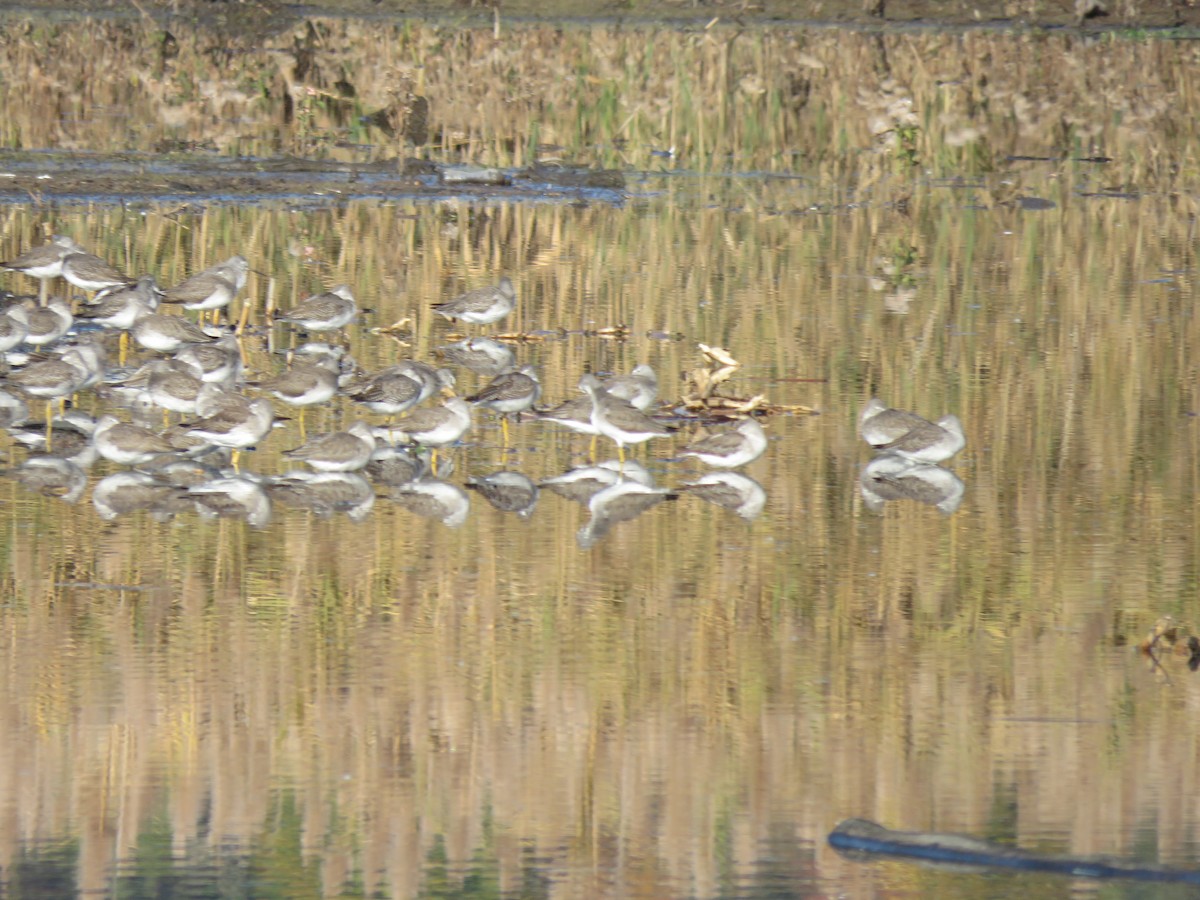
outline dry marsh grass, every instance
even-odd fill
[[[227,154],[329,156],[362,160],[404,156],[414,150],[363,120],[380,109],[407,108],[415,94],[429,99],[430,154],[488,165],[521,166],[543,158],[638,169],[661,165],[649,151],[675,148],[681,168],[694,171],[796,172],[866,190],[909,179],[911,163],[941,176],[1005,170],[1009,156],[1114,157],[1102,184],[1166,190],[1196,176],[1196,125],[1178,111],[1194,107],[1196,48],[1186,41],[987,31],[887,33],[724,27],[693,31],[616,26],[506,28],[497,39],[491,30],[447,24],[310,20],[251,46],[233,46],[182,24],[169,35],[150,23],[7,24],[0,47],[0,95],[7,113],[0,127],[0,145],[9,148],[117,152],[196,147]]]

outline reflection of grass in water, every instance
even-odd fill
[[[723,834],[731,805],[748,844],[776,817],[856,803],[880,789],[913,810],[943,804],[986,822],[990,758],[1021,759],[1031,751],[1005,716],[1061,698],[1098,718],[1136,705],[1128,731],[1160,742],[1169,774],[1186,770],[1186,722],[1111,651],[1107,624],[1114,608],[1136,619],[1149,596],[1188,595],[1194,553],[1179,536],[1194,532],[1197,436],[1170,411],[1188,408],[1196,325],[1184,291],[1139,285],[1147,273],[1184,269],[1191,259],[1185,197],[1073,204],[1080,171],[1064,166],[1055,211],[1022,213],[990,182],[970,193],[877,179],[870,202],[852,210],[829,203],[845,185],[821,177],[838,170],[824,142],[812,147],[816,184],[705,184],[704,205],[682,189],[644,216],[613,209],[451,204],[457,237],[441,207],[355,202],[318,211],[217,207],[205,211],[11,208],[2,214],[5,259],[51,222],[133,272],[162,272],[166,283],[240,250],[273,279],[283,307],[323,284],[351,281],[386,322],[410,311],[419,320],[415,347],[403,351],[352,332],[352,350],[375,367],[402,351],[426,360],[440,337],[426,304],[510,270],[519,280],[525,326],[633,320],[634,340],[621,346],[580,339],[528,349],[546,362],[548,390],[566,397],[586,362],[623,369],[648,356],[667,374],[692,364],[692,340],[717,340],[771,374],[829,378],[824,386],[765,383],[766,390],[823,406],[819,420],[770,423],[779,440],[761,465],[772,501],[764,525],[740,528],[697,504],[657,510],[586,555],[563,540],[583,518],[573,509],[502,530],[478,507],[462,532],[448,532],[381,505],[363,528],[287,514],[261,535],[235,523],[155,524],[137,516],[96,532],[93,510],[26,497],[11,483],[3,541],[14,600],[0,608],[5,644],[26,651],[5,673],[2,719],[39,748],[44,783],[72,785],[86,834],[106,834],[104,810],[137,810],[137,787],[156,784],[157,760],[174,760],[167,785],[185,799],[212,784],[221,798],[265,796],[280,770],[314,785],[304,800],[314,842],[345,833],[413,872],[431,854],[429,832],[452,834],[459,863],[478,845],[479,797],[440,785],[499,785],[495,819],[582,867],[593,858],[568,840],[582,825],[649,847],[677,871],[691,871],[699,833]],[[956,410],[969,428],[970,509],[948,523],[913,507],[857,518],[852,484],[864,454],[853,435],[853,406],[870,391],[930,415]],[[1086,801],[1073,786],[1117,783],[1148,810],[1163,778],[1131,735],[1121,753],[1045,758],[1036,793],[1045,810],[1069,810]],[[889,316],[865,284],[873,259],[912,246],[917,298],[908,317]],[[67,579],[167,584],[155,597],[64,591],[53,584]],[[269,817],[225,801],[213,809],[212,833],[244,834]],[[818,133],[855,148],[857,125],[817,108]],[[273,471],[287,442],[278,434],[260,450],[254,466]],[[941,154],[927,119],[915,139],[923,162]],[[382,836],[440,821],[398,852]],[[1100,809],[1093,828],[1111,836],[1128,809]],[[651,325],[687,334],[682,346],[640,338]],[[627,771],[646,774],[633,798],[616,790]],[[695,136],[697,108],[680,107],[680,134]],[[703,91],[701,74],[672,86],[672,97]],[[88,606],[86,626],[72,632],[69,603]],[[1063,653],[1045,635],[1066,631],[1079,652]],[[252,274],[249,294],[262,304],[268,279]],[[820,812],[800,815],[811,834],[827,826]],[[463,467],[485,467],[490,457],[463,450]],[[629,140],[648,139],[646,119],[633,119]],[[479,135],[526,132],[492,122]],[[881,201],[911,193],[904,212]]]

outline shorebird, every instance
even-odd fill
[[[516,297],[514,288],[510,279],[506,276],[501,278],[499,285],[476,288],[445,302],[434,305],[433,310],[448,319],[454,319],[473,324],[491,324],[506,316],[514,310]]]
[[[242,370],[242,359],[236,339],[232,336],[226,336],[212,343],[189,344],[179,349],[174,355],[174,359],[188,366],[205,383],[229,386],[240,381]]]
[[[421,389],[418,402],[422,402],[432,396],[440,390],[444,389],[448,391],[456,385],[456,378],[451,370],[444,368],[436,368],[425,363],[409,359],[403,360],[396,364],[397,370],[420,383]]]
[[[734,512],[744,519],[751,520],[761,514],[766,502],[766,492],[759,483],[746,476],[736,472],[714,472],[705,475],[698,480],[680,485],[679,490],[693,494],[709,502]]]
[[[77,318],[87,320],[102,327],[117,330],[130,330],[141,312],[153,313],[158,307],[162,294],[153,276],[141,276],[135,283],[100,293],[93,303],[85,304],[77,314]]]
[[[329,357],[308,362],[294,362],[290,368],[275,376],[258,382],[247,382],[249,386],[268,391],[285,403],[299,408],[301,441],[305,439],[304,412],[308,406],[324,403],[333,398],[338,389],[337,358]]]
[[[35,346],[45,346],[56,341],[69,331],[74,321],[70,306],[63,298],[51,297],[44,306],[34,306],[25,310],[27,322],[27,332],[23,342]]]
[[[878,452],[888,452],[916,462],[935,463],[949,459],[965,447],[965,436],[957,416],[947,415],[933,423],[911,412],[887,408],[878,398],[872,398],[860,414],[859,423],[860,435]]]
[[[63,259],[61,274],[70,283],[87,292],[102,291],[122,287],[132,282],[130,278],[122,273],[99,256],[81,250],[66,254]]]
[[[539,412],[538,417],[542,420],[556,423],[578,433],[588,435],[594,438],[601,433],[592,423],[593,402],[589,394],[566,401],[551,409]],[[594,445],[591,453],[594,457]]]
[[[951,458],[965,446],[965,437],[960,420],[955,415],[947,415],[932,423],[915,428],[902,437],[879,449],[915,462],[929,464],[938,463]]]
[[[216,397],[209,408],[212,412],[206,418],[183,428],[184,433],[211,445],[232,450],[232,465],[237,469],[238,454],[241,450],[258,444],[271,430],[274,420],[273,410],[270,401],[264,398],[250,401],[238,394],[225,392]],[[203,414],[206,408],[203,397],[198,400],[198,410]]]
[[[508,418],[532,407],[541,396],[541,386],[535,367],[531,365],[525,365],[518,370],[499,374],[481,390],[475,394],[466,398],[469,403],[490,408],[500,414],[504,447],[508,446],[509,439]]]
[[[401,366],[391,366],[357,384],[347,391],[347,395],[355,402],[378,414],[394,416],[409,410],[420,402],[424,386],[409,370]]]
[[[298,325],[308,331],[326,331],[339,329],[353,322],[358,314],[358,306],[348,285],[338,285],[329,291],[309,297],[283,315],[276,316],[277,321],[288,322]]]
[[[669,435],[671,431],[622,400],[609,396],[603,389],[599,381],[592,374],[584,374],[579,383],[579,389],[591,397],[593,403],[592,423],[599,433],[617,442],[619,460],[624,463],[624,445],[639,443],[655,438]]]
[[[164,353],[173,353],[185,346],[192,344],[215,342],[216,338],[181,316],[144,312],[139,314],[135,321],[132,332],[135,341],[144,348]]]
[[[5,308],[0,314],[0,353],[4,353],[22,343],[28,334],[29,326],[29,321],[26,309],[18,304]]]
[[[603,388],[609,395],[625,401],[640,411],[645,412],[656,402],[658,394],[658,378],[653,368],[646,364],[640,364],[634,368],[630,374],[611,376],[601,382]]]
[[[872,398],[862,410],[859,417],[859,434],[872,447],[878,448],[902,437],[914,428],[924,425],[930,424],[928,420],[912,412],[888,407],[878,398]]]
[[[471,426],[471,408],[462,398],[454,397],[445,401],[441,407],[415,410],[388,427],[376,430],[375,434],[390,442],[399,437],[420,445],[433,448],[431,467],[436,471],[436,451],[459,440]]]
[[[284,456],[305,462],[317,471],[330,472],[345,472],[356,471],[366,466],[375,450],[375,438],[372,429],[365,422],[356,422],[346,430],[317,436],[296,449],[285,451]]]
[[[767,437],[761,426],[753,419],[744,419],[732,430],[712,434],[687,446],[679,455],[684,457],[691,456],[708,465],[720,468],[735,468],[748,464],[761,456],[767,445]]]
[[[8,375],[7,380],[30,396],[46,400],[46,451],[52,453],[53,405],[54,400],[62,400],[74,393],[87,381],[94,377],[91,356],[72,346],[59,357],[38,361]]]
[[[236,255],[225,261],[194,274],[165,292],[162,302],[182,304],[185,309],[199,311],[201,322],[205,311],[214,310],[214,325],[218,319],[221,310],[227,308],[237,294],[245,285],[249,268],[248,261],[240,255]]]
[[[135,466],[149,462],[159,456],[175,452],[175,448],[161,436],[154,432],[136,425],[121,422],[115,416],[106,415],[97,420],[92,442],[101,456],[120,465]]]
[[[152,313],[157,309],[161,294],[153,276],[142,276],[136,283],[99,295],[97,302],[84,306],[77,315],[77,319],[89,321],[105,328],[121,331],[119,350],[119,365],[124,366],[128,347],[129,333],[140,316]]]
[[[155,359],[125,381],[126,386],[131,382],[140,383],[143,397],[164,411],[164,428],[169,411],[188,415],[196,415],[199,396],[204,384],[187,365],[177,360]]]
[[[49,243],[29,249],[11,261],[0,263],[0,266],[36,279],[40,282],[39,303],[43,305],[47,298],[48,282],[62,275],[64,258],[71,253],[84,252],[84,248],[69,237],[61,235],[54,235]]]

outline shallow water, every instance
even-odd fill
[[[520,298],[512,317],[466,334],[509,332],[517,359],[539,367],[546,405],[575,396],[580,374],[654,365],[678,434],[632,451],[658,484],[675,487],[705,470],[674,455],[702,429],[673,411],[704,345],[725,347],[741,364],[724,391],[770,402],[768,451],[744,470],[767,492],[763,512],[751,521],[689,495],[669,500],[581,547],[589,511],[544,489],[527,518],[494,509],[475,492],[457,528],[404,509],[382,489],[361,522],[275,505],[262,527],[185,510],[161,521],[146,511],[100,520],[91,487],[120,467],[97,462],[77,504],[35,494],[4,477],[0,689],[0,877],[8,896],[451,896],[678,897],[1063,895],[1063,879],[943,871],[842,859],[824,841],[838,820],[857,815],[905,830],[956,831],[1054,853],[1101,853],[1196,868],[1194,673],[1170,652],[1156,666],[1134,646],[1167,614],[1189,634],[1197,575],[1197,463],[1191,122],[1170,133],[1161,90],[1139,86],[1140,129],[1098,117],[1088,125],[1110,163],[1064,161],[1054,116],[1103,101],[1069,94],[1003,114],[996,96],[974,113],[998,147],[1053,161],[930,155],[958,123],[933,120],[945,73],[981,57],[945,51],[937,70],[912,75],[921,132],[883,151],[868,138],[875,101],[852,107],[816,162],[796,156],[795,134],[822,134],[812,107],[766,116],[754,152],[727,158],[719,138],[691,136],[711,154],[661,158],[671,134],[621,148],[600,139],[605,114],[581,107],[568,161],[620,166],[627,186],[619,198],[531,191],[528,197],[334,194],[248,203],[171,185],[132,204],[14,202],[0,209],[2,258],[65,232],[131,273],[153,272],[164,285],[239,251],[250,259],[248,364],[254,373],[277,371],[296,336],[265,314],[342,281],[373,311],[343,335],[350,353],[372,371],[402,356],[431,361],[456,330],[429,306],[509,273]],[[855,433],[858,411],[872,395],[932,418],[953,412],[963,421],[968,446],[945,466],[963,486],[949,513],[906,499],[870,510],[859,480],[872,455]],[[519,421],[506,448],[495,415],[480,410],[445,479],[456,486],[500,469],[544,479],[585,461],[587,440],[538,421]],[[989,51],[993,85],[1037,76],[1008,64],[1055,54],[1024,36],[975,35],[956,48]],[[763,36],[758,52],[855,59],[873,44],[858,34]],[[1107,50],[1113,71],[1187,71],[1189,47],[1134,42]],[[301,441],[294,411],[248,458],[244,468],[267,477],[295,466],[281,455]],[[482,112],[463,156],[480,165],[525,165],[496,135],[505,123]],[[308,432],[331,430],[364,415],[343,397],[306,415]],[[329,124],[272,138],[339,151]],[[701,38],[672,49],[683,63],[716,52]],[[228,121],[267,145],[270,119]],[[97,414],[109,403],[91,392],[77,405]],[[5,288],[35,291],[36,282],[6,274]],[[459,370],[461,394],[487,380]]]

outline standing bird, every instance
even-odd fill
[[[917,463],[935,464],[951,458],[965,446],[965,436],[960,422],[955,415],[946,415],[934,423],[926,423],[911,430],[901,437],[877,449]]]
[[[222,310],[226,308],[245,285],[249,268],[248,261],[239,254],[225,261],[194,274],[165,292],[162,302],[182,304],[185,309],[199,311],[202,322],[204,311],[214,310],[214,325]]]
[[[92,438],[96,449],[104,458],[121,465],[137,466],[148,462],[162,455],[174,453],[176,449],[157,433],[136,425],[120,422],[115,416],[106,415],[98,419]]]
[[[399,437],[420,445],[434,448],[431,463],[431,470],[437,472],[436,449],[456,443],[471,426],[471,407],[461,398],[451,397],[440,407],[419,409],[400,419],[393,425],[375,432],[390,442]]]
[[[262,398],[250,401],[238,394],[218,391],[213,400],[207,417],[183,429],[186,434],[207,444],[232,450],[232,465],[237,469],[238,452],[243,449],[257,445],[270,431],[274,421],[273,409],[269,400]]]
[[[29,321],[26,309],[18,304],[5,308],[0,314],[0,353],[6,352],[24,341],[29,329]]]
[[[753,419],[744,419],[734,429],[710,435],[689,445],[682,451],[681,456],[692,456],[709,465],[720,468],[735,468],[748,464],[761,456],[767,445],[767,437],[761,426]]]
[[[878,398],[872,398],[859,414],[859,434],[872,447],[878,448],[900,438],[918,426],[930,424],[928,420],[912,412],[888,407]]]
[[[63,261],[68,254],[84,252],[84,248],[69,237],[55,234],[49,243],[29,249],[11,261],[0,263],[3,267],[39,280],[40,284],[39,297],[39,304],[44,305],[47,298],[48,282],[63,275]]]
[[[588,394],[564,402],[553,408],[539,414],[540,419],[557,423],[575,432],[587,435],[592,438],[589,451],[589,460],[595,460],[597,439],[600,433],[592,423],[593,402]]]
[[[658,378],[653,368],[646,364],[640,364],[634,368],[629,375],[617,375],[606,379],[601,383],[608,394],[628,402],[637,409],[644,412],[650,408],[658,398]]]
[[[477,393],[466,398],[469,402],[492,409],[501,415],[501,421],[504,447],[507,447],[509,439],[508,418],[532,407],[541,396],[541,386],[534,366],[526,365],[517,370],[497,375],[490,383]]]
[[[62,276],[70,283],[88,292],[110,290],[128,285],[133,281],[100,257],[83,251],[69,253],[64,257],[62,265]]]
[[[216,338],[181,316],[142,312],[138,315],[132,330],[134,340],[144,348],[164,353],[173,353],[188,345],[215,342]]]
[[[364,468],[371,458],[376,446],[373,430],[365,422],[356,422],[347,430],[316,436],[299,447],[284,453],[286,457],[308,463],[314,470],[326,472],[351,472]]]
[[[338,357],[312,357],[312,361],[296,362],[287,370],[273,377],[257,382],[250,382],[249,385],[268,391],[284,402],[300,409],[300,425],[301,440],[305,440],[304,413],[306,407],[327,402],[338,392]]]
[[[346,393],[353,401],[362,405],[372,412],[389,416],[395,416],[415,406],[421,400],[422,383],[400,366],[392,366],[357,384]]]
[[[243,368],[239,348],[234,336],[226,336],[212,343],[198,343],[185,345],[174,354],[175,360],[185,363],[204,383],[229,385],[240,381]]]
[[[298,325],[308,331],[327,331],[339,329],[353,322],[358,314],[358,306],[348,285],[338,285],[329,291],[309,297],[284,314],[276,317],[277,321],[288,322]]]
[[[951,458],[965,446],[965,438],[960,421],[954,415],[948,415],[933,423],[914,413],[886,407],[878,398],[872,398],[859,415],[859,433],[878,453],[889,452],[916,462],[935,463]]]
[[[44,346],[55,342],[69,331],[74,321],[70,306],[65,300],[57,297],[51,297],[45,306],[33,307],[26,310],[27,324],[26,343],[36,346]],[[32,303],[32,299],[24,302]]]
[[[473,289],[448,301],[434,305],[433,310],[448,319],[454,319],[473,324],[491,324],[511,313],[515,306],[516,296],[512,281],[506,276],[501,278],[498,285]]]
[[[140,316],[154,312],[157,308],[161,294],[153,276],[143,276],[134,284],[101,295],[95,303],[84,306],[76,318],[93,322],[105,328],[120,330],[119,351],[119,365],[124,366],[128,349],[129,333]]]
[[[92,356],[73,346],[63,353],[61,357],[39,361],[9,374],[7,380],[28,395],[46,400],[46,452],[52,452],[52,416],[54,399],[63,401],[95,376]]]
[[[78,314],[77,318],[89,321],[104,328],[127,331],[132,328],[141,312],[153,312],[157,309],[162,292],[158,288],[154,276],[143,276],[135,283],[100,295],[95,303],[85,304]]]
[[[204,384],[185,363],[175,360],[155,359],[148,366],[149,371],[145,389],[145,393],[151,403],[164,411],[164,426],[168,413],[172,411],[187,415],[196,415],[198,399]]]
[[[594,375],[585,374],[579,382],[579,389],[591,397],[593,404],[591,422],[596,431],[617,443],[619,461],[624,464],[624,445],[639,443],[658,437],[670,435],[669,429],[644,414],[625,401],[608,395]]]

